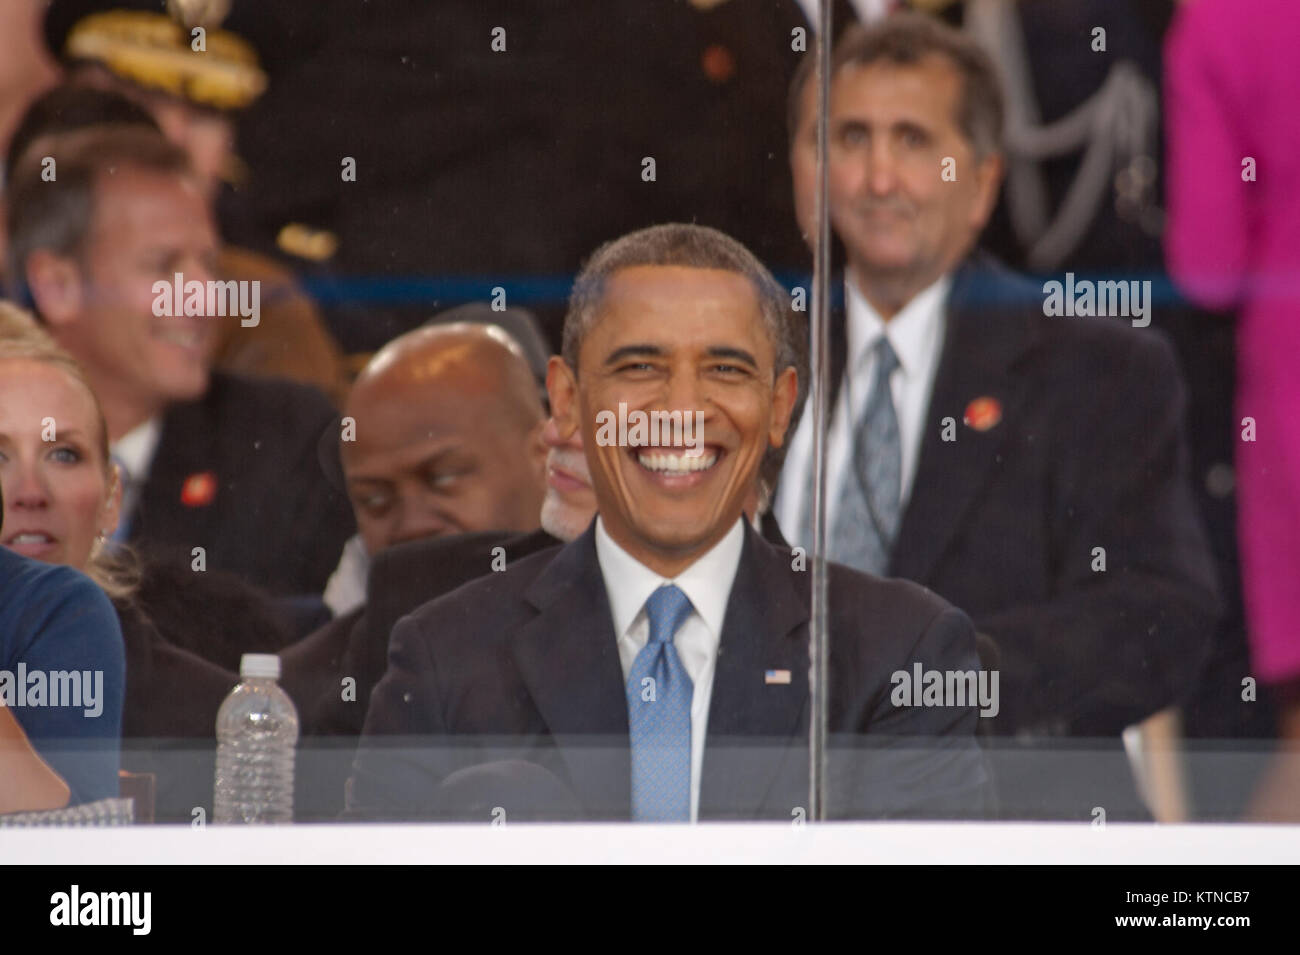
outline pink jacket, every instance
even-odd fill
[[[1300,0],[1190,0],[1179,12],[1167,38],[1165,55],[1168,165],[1166,255],[1171,276],[1190,298],[1210,308],[1237,309],[1237,476],[1242,573],[1255,676],[1268,683],[1300,678]],[[1254,420],[1254,441],[1250,437],[1247,418]]]

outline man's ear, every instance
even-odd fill
[[[791,419],[796,398],[798,382],[796,369],[790,365],[778,377],[774,385],[772,396],[772,414],[769,432],[769,444],[773,447],[781,447],[784,443],[787,432],[791,424]]]
[[[27,258],[25,266],[26,280],[37,312],[54,329],[65,327],[75,321],[81,313],[85,303],[86,289],[80,266],[73,258],[59,255],[47,249],[38,249]]]
[[[561,356],[552,356],[548,361],[546,384],[553,416],[555,420],[560,440],[568,440],[579,427],[580,410],[577,392],[576,373]]]
[[[994,152],[976,164],[977,201],[973,209],[971,226],[979,233],[986,226],[996,205],[1005,168],[1002,154]]]

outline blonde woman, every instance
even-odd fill
[[[126,697],[122,702],[120,676],[117,683],[123,736],[132,740],[149,739],[123,754],[125,768],[155,773],[159,785],[158,802],[181,802],[186,812],[210,798],[210,746],[218,705],[235,680],[234,675],[166,641],[134,598],[138,575],[132,562],[108,548],[107,541],[116,527],[122,491],[109,455],[106,427],[96,399],[76,363],[18,310],[0,305],[0,487],[3,491],[2,547],[34,561],[66,565],[87,574],[111,600],[121,625],[121,636],[113,635],[117,655],[125,651]],[[73,657],[64,669],[84,669],[89,665]]]

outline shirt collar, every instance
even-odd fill
[[[925,358],[933,349],[941,331],[944,307],[952,281],[950,274],[945,274],[915,296],[886,324],[860,290],[851,274],[846,278],[847,326],[847,343],[850,357],[849,368],[860,368],[868,352],[874,347],[881,335],[887,335],[904,375],[912,375],[923,366]]]
[[[631,628],[652,592],[666,583],[675,584],[684,592],[711,633],[720,639],[731,588],[738,568],[744,541],[744,522],[741,518],[718,543],[673,579],[667,579],[644,565],[615,542],[604,528],[602,519],[597,516],[595,539],[598,561],[603,575],[617,636],[622,636]]]
[[[343,616],[367,602],[368,577],[370,566],[370,559],[361,536],[357,533],[345,543],[339,562],[327,583],[322,596],[323,601],[336,618]]]
[[[161,435],[162,422],[160,416],[155,416],[133,428],[112,445],[111,454],[127,472],[124,478],[129,483],[141,482],[147,475]]]

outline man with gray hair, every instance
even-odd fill
[[[1087,819],[1100,804],[1112,818],[1143,816],[1119,743],[1122,729],[1177,701],[1194,676],[1212,628],[1216,602],[1214,572],[1186,475],[1185,394],[1176,360],[1162,333],[1116,317],[1050,318],[1042,291],[974,250],[997,198],[1001,175],[1002,96],[995,67],[974,41],[931,17],[902,13],[845,33],[833,51],[827,132],[829,215],[845,298],[831,318],[831,415],[827,440],[827,556],[863,570],[917,581],[966,611],[995,647],[1000,683],[1000,711],[986,722],[992,748],[1008,756],[998,789],[1007,816]],[[817,227],[816,87],[809,67],[791,88],[790,155],[800,227],[811,240]],[[794,436],[775,511],[791,540],[810,544],[812,427],[805,419]],[[1043,766],[1024,749],[1059,747],[1061,737],[1099,738],[1098,753]]]
[[[548,387],[559,439],[581,432],[599,515],[574,542],[531,555],[418,609],[393,630],[387,672],[374,691],[349,790],[350,814],[391,818],[479,818],[480,807],[502,806],[511,818],[689,821],[726,818],[792,819],[807,808],[809,577],[799,556],[760,538],[743,516],[768,450],[782,446],[797,398],[798,348],[787,320],[788,295],[745,247],[717,231],[694,225],[661,225],[629,234],[598,249],[576,280],[564,331],[564,356],[551,359]],[[972,707],[901,708],[890,703],[890,675],[923,658],[929,666],[976,668],[974,633],[966,617],[919,587],[831,567],[831,740],[829,814],[834,817],[971,816],[983,812],[986,782]],[[633,416],[660,412],[692,416],[700,441],[637,435]],[[615,412],[630,424],[613,437],[597,423]]]

